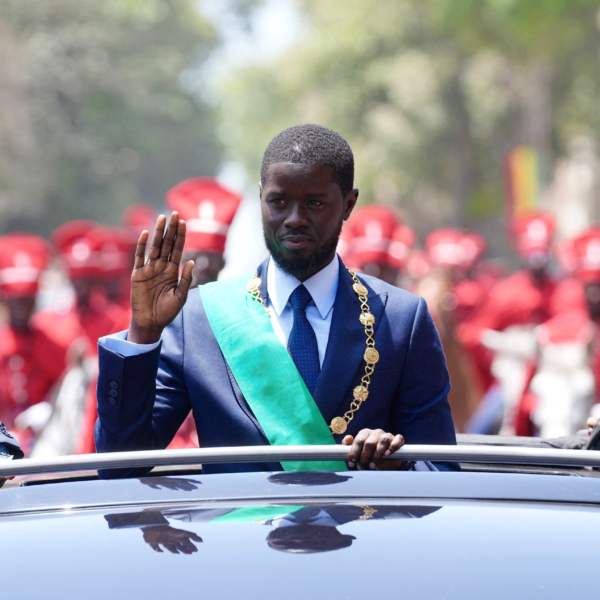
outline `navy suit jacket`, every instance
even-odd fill
[[[98,418],[96,425],[96,448],[100,452],[154,449],[163,449],[170,443],[183,421],[192,409],[201,447],[268,445],[268,440],[244,398],[220,349],[207,319],[198,289],[193,289],[178,317],[164,330],[161,345],[154,350],[137,356],[127,357],[99,345]],[[368,303],[375,320],[375,341],[380,358],[371,381],[369,397],[355,414],[346,434],[356,435],[363,428],[379,429],[396,434],[401,432],[407,444],[456,444],[455,433],[447,396],[450,384],[440,340],[423,299],[372,277],[360,275],[368,291]],[[314,394],[315,401],[327,423],[349,410],[354,387],[360,384],[364,371],[365,331],[359,320],[360,307],[350,274],[341,264],[339,282],[325,358]],[[203,472],[281,471],[280,463],[206,465]],[[102,477],[139,476],[148,469],[103,471]],[[257,271],[262,280],[261,297],[266,296],[266,260]],[[338,444],[344,436],[334,436]]]

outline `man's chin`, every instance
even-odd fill
[[[285,272],[301,280],[311,275],[315,267],[314,259],[314,255],[304,256],[304,254],[296,251],[288,251],[282,252],[271,252],[271,255],[279,267]]]

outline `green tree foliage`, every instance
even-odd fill
[[[183,90],[179,79],[188,66],[201,64],[217,42],[215,32],[201,19],[191,0],[3,0],[0,7],[0,231],[24,228],[46,233],[68,218],[92,218],[108,223],[118,223],[122,209],[133,202],[147,202],[160,207],[166,190],[183,178],[201,174],[214,174],[220,154],[211,110]]]
[[[365,0],[298,0],[309,24],[309,32],[274,62],[241,68],[223,82],[223,119],[231,154],[245,163],[250,172],[257,173],[263,149],[271,137],[285,127],[302,122],[314,122],[329,126],[346,136],[355,151],[362,201],[381,201],[402,206],[411,216],[410,222],[422,233],[443,222],[501,230],[503,195],[502,164],[506,151],[515,144],[526,143],[537,146],[550,164],[574,136],[582,134],[598,137],[600,108],[597,98],[600,84],[598,14],[600,2],[587,0],[397,0],[392,2]]]

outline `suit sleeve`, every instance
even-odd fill
[[[149,450],[166,448],[191,410],[191,405],[183,372],[183,310],[173,323],[163,331],[162,342],[158,347],[145,353],[127,357],[102,345],[99,346],[99,371],[97,391],[98,417],[95,430],[96,446],[98,452]],[[98,473],[104,478],[142,476],[151,469],[134,469],[105,470]]]
[[[452,445],[456,444],[455,430],[447,397],[450,387],[449,377],[441,342],[424,300],[419,298],[410,339],[409,350],[407,354],[392,416],[396,431],[403,435],[407,444],[417,444]],[[438,470],[461,470],[457,463],[433,463]]]

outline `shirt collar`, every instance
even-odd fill
[[[339,260],[337,254],[329,264],[303,283],[311,295],[322,319],[327,317],[333,306],[337,292],[339,277]],[[293,291],[302,284],[298,279],[280,269],[271,257],[268,264],[267,279],[267,287],[270,302],[277,314],[281,315],[286,306]]]

